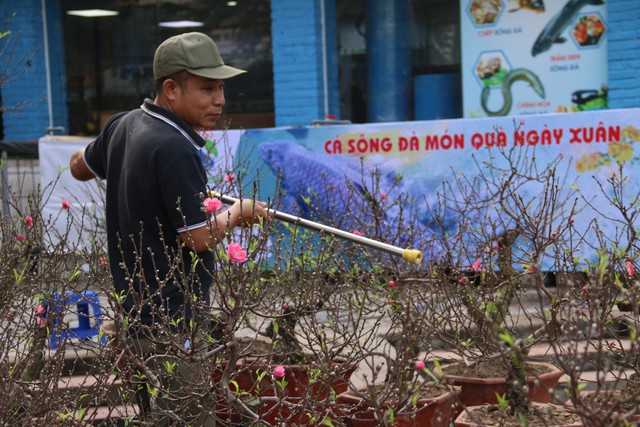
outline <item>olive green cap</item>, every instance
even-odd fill
[[[181,71],[187,71],[192,74],[207,78],[222,80],[231,78],[247,71],[225,65],[213,40],[205,34],[197,32],[192,32],[174,36],[166,40],[156,49],[153,66],[154,79],[157,80]]]

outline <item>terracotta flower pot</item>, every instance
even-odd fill
[[[300,424],[305,426],[309,421],[308,412],[322,413],[326,412],[326,404],[332,405],[331,396],[345,392],[348,388],[350,378],[358,365],[352,364],[345,365],[345,360],[335,360],[332,371],[342,373],[337,376],[329,383],[325,381],[312,381],[309,374],[316,368],[309,365],[285,365],[285,375],[283,379],[276,380],[270,376],[265,376],[260,383],[260,396],[265,397],[276,397],[280,400],[276,402],[270,399],[263,399],[260,408],[260,414],[262,419],[272,424],[283,423],[290,425]],[[278,383],[283,380],[286,385],[282,388]],[[297,405],[292,407],[290,404]]]
[[[501,421],[498,405],[492,404],[487,404],[483,405],[473,406],[468,407],[460,414],[456,418],[454,423],[455,427],[478,427],[486,425],[487,420],[495,424]],[[550,427],[582,427],[583,425],[578,416],[567,409],[560,406],[549,403],[543,403],[535,402],[531,403],[540,411],[552,411],[546,413],[557,413],[560,417],[545,416],[544,421],[536,423],[535,420],[527,420],[533,425],[547,425]],[[502,425],[520,425],[520,419],[514,419],[512,420],[504,420]],[[485,411],[486,418],[480,415],[480,411]],[[557,421],[566,415],[568,418],[561,421]],[[485,422],[481,422],[483,418]]]
[[[247,363],[241,361],[237,362],[230,379],[230,389],[235,392],[237,383],[237,392],[251,395],[255,394],[258,381],[258,369],[257,365],[254,366],[255,361]],[[220,395],[216,399],[216,415],[219,420],[229,422],[233,424],[238,424],[242,422],[242,417],[240,413],[228,404],[227,398],[221,394],[221,390],[217,390]],[[226,361],[223,361],[217,369],[212,373],[212,379],[214,383],[220,382],[223,372],[227,365]]]
[[[446,391],[438,397],[417,399],[415,410],[410,413],[399,414],[394,410],[394,423],[389,425],[396,427],[448,427],[452,419],[453,406],[460,391],[460,387],[456,387],[452,390]],[[376,411],[364,400],[352,392],[346,392],[337,397],[338,410],[341,418],[347,427],[378,427],[382,425],[380,420],[376,419]],[[394,404],[390,402],[384,402],[379,406],[386,411],[389,407],[394,408]]]
[[[331,395],[337,395],[347,390],[350,378],[358,365],[352,364],[346,364],[345,360],[337,358],[333,364],[331,369],[339,374],[329,383],[325,381],[315,381],[310,378],[310,372],[313,373],[317,368],[312,365],[284,365],[285,375],[281,380],[274,379],[271,373],[273,366],[259,360],[248,360],[238,362],[231,377],[230,390],[235,391],[235,382],[239,392],[247,396],[253,396],[261,401],[259,411],[262,419],[271,423],[286,419],[290,422],[308,421],[306,414],[310,408],[304,408],[304,403],[310,401],[321,403]],[[220,420],[238,423],[242,420],[241,415],[233,408],[228,405],[225,398],[221,396],[217,403],[216,414]],[[213,376],[214,382],[219,381],[225,364]],[[297,405],[299,410],[288,408],[286,403]],[[268,372],[261,379],[259,372]],[[285,385],[281,387],[278,382]],[[276,402],[272,398],[278,398]]]
[[[498,403],[497,395],[503,395],[506,390],[506,380],[504,377],[500,378],[484,378],[461,376],[447,374],[447,366],[442,367],[444,379],[451,385],[461,386],[462,390],[459,399],[460,406],[457,413],[460,413],[464,407],[480,405],[485,403],[492,404]],[[552,364],[539,362],[526,362],[530,366],[537,366],[542,368],[546,368],[547,372],[534,376],[527,377],[527,381],[529,389],[529,397],[531,401],[536,402],[549,403],[553,402],[553,393],[549,393],[549,390],[554,390],[563,374],[562,371]]]
[[[633,399],[629,400],[629,396],[621,396],[622,390],[614,390],[606,398],[606,402],[597,402],[597,396],[595,391],[581,391],[579,394],[580,398],[587,407],[592,408],[602,408],[599,419],[603,422],[608,422],[612,425],[622,425],[621,416],[625,411],[630,409],[629,407],[623,408],[618,412],[612,410],[613,406],[617,403],[628,401],[627,405],[631,405],[635,400]],[[640,414],[636,414],[627,418],[627,421],[635,425],[639,425],[640,418]],[[573,409],[576,407],[570,399],[563,404],[568,408]]]

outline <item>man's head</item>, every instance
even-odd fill
[[[186,33],[168,39],[160,45],[156,51],[154,59],[154,76],[156,80],[156,98],[154,102],[171,111],[195,128],[213,128],[221,115],[223,106],[225,102],[223,86],[223,80],[242,74],[246,71],[225,65],[213,40],[209,37],[201,33]]]
[[[205,34],[197,32],[192,32],[174,36],[166,40],[156,49],[153,66],[154,77],[156,81],[182,71],[187,71],[191,74],[211,79],[224,80],[246,72],[246,71],[225,65],[213,40]]]

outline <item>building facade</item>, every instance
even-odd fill
[[[137,107],[153,88],[151,65],[155,46],[171,35],[187,31],[202,31],[212,35],[228,64],[249,70],[247,76],[230,81],[227,87],[226,127],[239,128],[282,126],[307,126],[314,122],[337,119],[359,123],[461,117],[454,106],[424,114],[413,98],[417,90],[435,94],[427,103],[432,107],[443,103],[433,85],[460,90],[459,5],[443,0],[288,0],[220,2],[208,0],[97,0],[82,2],[82,9],[93,8],[114,11],[117,15],[101,17],[85,17],[69,14],[79,7],[73,0],[0,0],[0,15],[5,21],[1,46],[3,70],[0,80],[2,107],[2,139],[10,141],[34,140],[48,133],[95,135],[112,113]],[[609,108],[640,107],[640,0],[611,0],[607,3],[608,31]]]

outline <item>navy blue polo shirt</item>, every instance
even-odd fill
[[[109,260],[116,291],[126,297],[123,304],[132,318],[146,324],[158,322],[163,313],[175,318],[191,319],[190,292],[195,292],[199,300],[209,305],[209,290],[212,279],[210,273],[214,266],[213,255],[210,251],[199,253],[196,268],[192,270],[193,255],[182,243],[178,233],[206,225],[207,221],[202,202],[207,190],[207,177],[198,152],[206,143],[187,123],[169,111],[147,99],[139,109],[116,115],[107,122],[102,133],[86,147],[83,159],[93,174],[106,180],[106,213]]]

